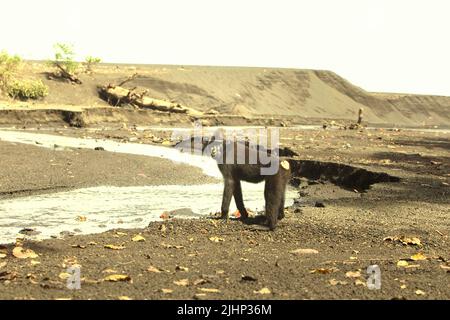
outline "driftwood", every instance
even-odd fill
[[[123,84],[132,80],[136,77],[137,73],[123,81],[118,85],[107,84],[109,85],[99,88],[99,95],[111,105],[116,106],[127,105],[131,105],[139,108],[156,110],[165,112],[184,113],[191,115],[198,115],[203,114],[199,111],[182,105],[181,104],[159,99],[152,98],[147,96],[148,90],[144,90],[139,93],[136,88],[128,89],[123,87]]]
[[[75,76],[76,75],[70,73],[66,70],[60,64],[56,63],[54,65],[58,68],[60,73],[60,77],[70,80],[72,83],[81,84],[82,84],[81,80]]]

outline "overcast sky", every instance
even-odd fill
[[[99,56],[106,62],[193,65],[262,66],[332,70],[368,91],[382,91],[450,95],[450,0],[313,0],[307,1],[295,0],[108,0],[0,0],[0,47],[29,59],[46,59],[52,55],[54,42],[72,43],[80,57],[87,55]]]

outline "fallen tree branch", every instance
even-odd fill
[[[174,103],[166,100],[152,98],[147,96],[148,90],[145,90],[140,93],[136,92],[136,88],[130,89],[125,88],[119,85],[108,84],[107,86],[101,87],[99,89],[99,95],[111,105],[118,106],[126,104],[145,109],[157,110],[157,111],[177,113],[185,113],[191,115],[198,115],[202,114],[200,111],[184,106],[178,103]],[[121,84],[125,83],[134,79],[137,74],[136,74],[121,82]]]

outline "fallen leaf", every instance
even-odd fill
[[[87,219],[86,216],[83,216],[81,215],[76,217],[76,221],[80,222],[84,222],[88,220]]]
[[[189,284],[189,280],[187,279],[180,279],[182,280],[174,281],[173,282],[174,284],[180,286],[188,286]]]
[[[213,242],[218,242],[225,241],[225,239],[215,236],[211,237],[208,239]]]
[[[420,239],[416,237],[410,237],[400,236],[402,237],[394,236],[384,237],[383,241],[386,241],[399,242],[405,245],[416,245],[420,246],[422,245]]]
[[[358,285],[367,286],[367,283],[366,282],[359,279],[355,280],[355,285]]]
[[[175,268],[176,271],[180,271],[187,272],[189,269],[187,267],[179,266],[177,265]]]
[[[299,255],[306,254],[315,254],[319,253],[319,251],[314,249],[298,249],[290,251],[291,254]]]
[[[125,246],[121,245],[117,246],[118,245],[112,245],[108,244],[108,245],[103,246],[108,249],[117,250],[121,250],[125,249]]]
[[[185,247],[181,245],[174,245],[162,243],[162,245],[161,243],[162,247],[170,249],[173,248],[178,249],[182,249]]]
[[[114,273],[112,274],[117,273],[117,271],[113,269],[108,269],[110,268],[103,270],[102,273]]]
[[[167,229],[165,225],[164,224],[160,226],[159,229],[161,232],[166,232]]]
[[[338,269],[336,268],[320,268],[312,270],[311,269],[310,273],[327,274],[332,273],[338,271]]]
[[[448,271],[446,272],[450,272],[450,266],[444,265],[440,265],[440,269],[441,267],[442,269]]]
[[[211,288],[199,288],[197,289],[203,292],[210,293],[220,293],[220,290],[219,289]]]
[[[17,278],[17,274],[16,272],[2,271],[4,272],[0,272],[0,280],[5,281],[11,281]]]
[[[78,244],[74,245],[71,245],[71,247],[76,248],[85,249],[86,247],[86,246]]]
[[[161,292],[165,294],[169,294],[173,293],[173,290],[171,289],[167,289],[163,288],[162,287]]]
[[[411,256],[410,259],[414,261],[420,261],[425,260],[428,258],[422,253],[420,252],[416,254]]]
[[[115,235],[122,236],[126,236],[127,234],[128,233],[120,232],[119,231],[115,233],[117,234]]]
[[[207,283],[208,283],[208,280],[202,279],[198,279],[193,282],[193,283],[195,286],[200,285]]]
[[[269,288],[265,287],[263,288],[258,291],[252,291],[256,294],[270,294],[271,292]]]
[[[161,270],[153,266],[149,266],[147,269],[148,272],[161,273]]]
[[[348,283],[345,281],[339,281],[335,279],[331,279],[328,281],[332,286],[341,285],[345,285]]]
[[[15,247],[13,250],[13,254],[16,258],[23,259],[31,258],[33,259],[38,257],[38,256],[33,250],[29,249],[25,249],[21,247]]]
[[[418,295],[423,295],[427,294],[423,291],[419,289],[415,291],[415,294]]]
[[[399,287],[402,289],[406,289],[408,287],[404,284],[403,284]]]
[[[8,255],[4,253],[0,253],[0,259],[3,258],[4,258]]]
[[[144,242],[145,240],[145,238],[144,237],[140,235],[137,235],[133,237],[132,240],[132,241],[137,242]]]
[[[130,297],[126,296],[119,296],[118,299],[121,300],[132,300]]]
[[[111,274],[113,275],[109,275],[104,278],[104,281],[118,282],[119,281],[129,281],[131,280],[130,276],[126,275],[118,274]]]
[[[361,275],[360,271],[354,271],[356,272],[350,271],[349,271],[344,275],[347,277],[352,278],[356,278],[361,277]]]
[[[400,260],[397,262],[397,266],[400,267],[405,267],[409,265],[410,264],[406,261],[404,260]]]
[[[64,280],[68,279],[71,275],[69,273],[63,272],[59,274],[58,277],[63,280]]]

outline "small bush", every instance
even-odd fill
[[[7,83],[19,69],[22,63],[22,59],[17,55],[10,55],[5,51],[4,50],[0,52],[0,87],[4,87]]]
[[[48,87],[40,80],[11,80],[6,86],[6,91],[8,95],[15,99],[18,98],[22,100],[33,99],[37,99],[45,97],[48,93]]]
[[[87,56],[85,59],[84,65],[85,65],[87,73],[88,72],[92,72],[94,66],[95,66],[101,62],[101,58],[91,56]]]
[[[69,74],[75,74],[79,67],[79,63],[74,60],[75,53],[72,46],[67,44],[60,43],[56,43],[54,46],[55,51],[54,60],[48,61],[48,64],[54,67],[58,68],[58,72],[61,72],[60,67]]]

